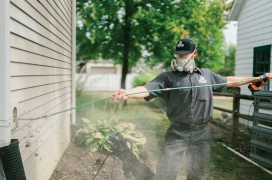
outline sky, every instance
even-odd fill
[[[223,30],[224,35],[225,37],[225,41],[227,45],[232,44],[236,45],[237,43],[237,26],[238,22],[236,21],[231,21],[226,25],[226,29]]]
[[[230,22],[226,25],[226,29],[224,30],[223,31],[225,38],[226,45],[227,43],[228,45],[231,44],[237,45],[237,28],[238,22],[236,21],[228,21]],[[227,0],[226,3],[229,3],[233,0]]]

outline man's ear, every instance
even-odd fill
[[[195,58],[197,56],[198,52],[196,49],[193,53],[192,57]]]

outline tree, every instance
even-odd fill
[[[230,44],[227,48],[227,49],[224,60],[222,68],[219,69],[215,72],[218,72],[220,75],[225,76],[234,76],[235,74],[235,58],[236,50],[236,46],[232,44]]]
[[[223,38],[222,29],[226,23],[226,21],[223,13],[225,9],[224,0],[187,0],[185,1],[179,0],[88,0],[77,0],[77,7],[78,22],[77,29],[77,44],[78,50],[77,57],[81,56],[84,60],[91,59],[96,59],[100,57],[104,59],[113,59],[116,64],[122,64],[121,88],[125,88],[125,82],[126,76],[129,71],[137,62],[141,57],[146,59],[146,62],[151,65],[163,61],[166,67],[170,65],[171,54],[178,39],[189,36],[198,42],[199,55],[197,61],[198,66],[209,68],[221,63],[224,55],[223,44]]]

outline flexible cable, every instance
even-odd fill
[[[220,86],[230,84],[234,84],[242,82],[249,82],[252,80],[256,80],[260,79],[260,77],[256,77],[251,79],[238,81],[233,82],[229,82],[217,84],[204,85],[198,86],[191,86],[183,87],[171,88],[159,89],[143,91],[131,93],[125,94],[125,96],[126,96],[151,92],[167,91],[174,90],[188,89],[197,88],[203,88],[207,87]],[[111,99],[111,97],[106,97],[108,98],[105,98],[93,101],[80,105],[64,110],[50,114],[51,115],[46,115],[35,118],[15,118],[15,120],[36,120],[44,118],[48,118],[48,117],[56,115],[62,113],[72,110],[76,109],[89,105],[100,102],[105,101]]]

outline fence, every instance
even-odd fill
[[[244,95],[240,94],[240,87],[235,87],[233,93],[212,93],[217,96],[222,96],[233,97],[233,106],[232,110],[226,109],[219,107],[214,106],[214,109],[225,112],[232,113],[232,122],[230,130],[231,132],[231,143],[234,148],[238,146],[239,124],[239,118],[242,118],[252,122],[253,123],[252,132],[252,137],[250,142],[251,144],[251,149],[250,158],[259,163],[267,167],[272,168],[272,137],[271,139],[272,133],[272,115],[271,111],[272,107],[272,92],[267,92],[262,91],[258,92],[253,95]],[[249,100],[254,100],[254,112],[253,116],[240,113],[240,99]]]
[[[231,113],[232,115],[232,121],[233,121],[230,128],[231,134],[231,143],[233,147],[237,147],[238,143],[239,127],[239,118],[241,118],[245,119],[249,121],[253,121],[253,116],[240,113],[240,101],[241,99],[248,100],[254,100],[254,96],[250,95],[245,95],[241,94],[241,90],[240,87],[237,87],[233,89],[233,93],[215,93],[214,91],[213,95],[220,96],[234,97],[233,98],[233,106],[232,110],[227,109],[219,107],[214,106],[214,109],[225,112]]]
[[[233,93],[212,93],[217,96],[222,96],[233,97],[233,106],[232,110],[226,109],[219,107],[214,106],[214,109],[225,112],[232,113],[232,122],[230,130],[231,132],[231,143],[233,147],[238,147],[239,123],[239,118],[242,118],[252,122],[253,123],[252,132],[252,137],[250,142],[251,144],[251,149],[250,158],[259,163],[267,167],[272,168],[272,137],[271,139],[272,133],[272,116],[271,112],[272,106],[272,92],[265,92],[261,91],[254,94],[254,96],[246,95],[242,95],[240,87],[235,87]],[[249,100],[254,100],[254,112],[253,116],[240,113],[240,99]]]

